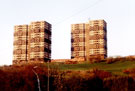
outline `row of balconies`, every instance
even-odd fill
[[[15,40],[14,43],[14,45],[26,45],[27,43],[27,41],[26,40],[18,39],[20,40]]]

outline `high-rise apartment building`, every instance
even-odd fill
[[[14,58],[13,59],[14,61],[12,62],[16,63],[18,61],[26,61],[27,59],[27,49],[28,45],[27,47],[28,32],[28,25],[18,25],[14,27],[14,49],[13,54]]]
[[[47,23],[49,22],[43,21],[39,21],[35,22],[31,22],[31,24],[29,25],[21,25],[15,26],[14,39],[14,43],[13,62],[14,64],[22,62],[33,61],[47,61],[51,59],[51,24]]]
[[[29,31],[28,36],[29,34],[29,40],[28,44],[29,54],[28,59],[31,60],[39,60],[43,61],[41,60],[46,60],[50,59],[51,55],[51,25],[49,23],[42,21],[40,22],[32,22],[29,27]]]
[[[84,58],[86,56],[85,49],[85,24],[83,23],[81,24],[72,24],[72,31],[71,35],[72,39],[71,38],[72,46],[71,48],[72,54],[71,58],[75,58],[73,57],[78,58]]]
[[[73,24],[71,25],[72,29],[71,36],[72,37],[71,40],[71,58],[84,58],[85,60],[98,59],[105,59],[107,56],[107,37],[106,22],[103,20],[92,20],[87,23],[77,24]]]

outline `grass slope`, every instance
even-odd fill
[[[51,63],[50,66],[52,68],[57,68],[61,70],[89,70],[95,68],[96,68],[110,72],[115,75],[115,74],[118,75],[125,75],[122,71],[125,69],[131,68],[135,68],[135,61],[118,61],[114,63],[108,64],[105,62],[95,63],[91,64],[89,63],[75,64],[57,64]]]

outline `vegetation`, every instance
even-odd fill
[[[109,64],[105,62],[100,62],[91,64],[86,62],[85,63],[77,64],[62,64],[54,63],[56,64],[52,63],[51,62],[50,67],[53,68],[57,68],[61,70],[89,70],[95,68],[96,68],[107,71],[108,72],[110,72],[115,75],[127,75],[123,73],[123,71],[124,69],[133,68],[135,67],[135,61],[118,61],[110,64]]]
[[[73,64],[53,63],[49,63],[49,70],[48,68],[48,64],[46,63],[41,63],[23,64],[19,65],[3,66],[0,67],[0,91],[39,91],[39,87],[42,91],[46,91],[48,88],[48,75],[49,77],[49,87],[50,91],[135,91],[135,61],[133,60],[118,59],[120,60],[111,59],[111,61],[112,62],[108,62],[109,58],[104,62],[99,62],[91,64],[92,63],[87,63]],[[39,81],[38,83],[38,79],[39,77]],[[116,61],[112,61],[112,60],[114,60]],[[49,76],[48,74],[49,71]]]

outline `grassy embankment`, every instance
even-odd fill
[[[89,70],[95,68],[109,72],[110,72],[115,75],[125,75],[122,71],[125,69],[131,68],[135,68],[135,61],[118,61],[110,64],[108,64],[105,62],[94,63],[92,64],[88,63],[84,62],[86,63],[76,64],[66,64],[52,63],[49,64],[51,68],[57,68],[61,70]]]
[[[124,70],[130,68],[135,68],[135,61],[119,61],[109,64],[105,62],[94,63],[92,64],[88,63],[76,64],[69,64],[51,63],[49,64],[50,68],[49,75],[49,86],[50,91],[135,91],[135,83],[134,79],[135,75],[135,69],[132,69],[128,72],[127,70],[125,74],[123,71]],[[42,91],[46,91],[48,88],[48,68],[47,63],[26,63],[28,64],[24,64],[5,66],[1,66],[0,69],[0,91],[38,91],[39,89],[39,83],[40,83],[40,87]],[[37,78],[39,78],[40,82],[39,81],[38,83]],[[114,74],[116,75],[111,75]],[[123,76],[126,75],[128,76]]]

